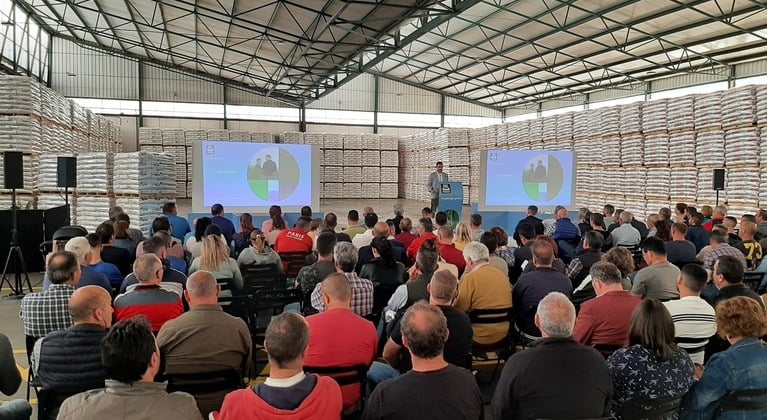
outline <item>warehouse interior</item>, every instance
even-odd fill
[[[575,151],[575,197],[571,218],[581,206],[599,212],[606,203],[632,212],[638,221],[680,202],[695,206],[726,204],[729,217],[753,214],[767,205],[767,4],[760,0],[252,0],[79,0],[0,0],[0,152],[23,152],[23,188],[0,190],[0,207],[45,210],[71,204],[71,222],[92,231],[107,218],[110,206],[121,206],[146,235],[163,202],[177,202],[180,215],[192,214],[193,178],[192,146],[199,141],[310,144],[320,151],[320,211],[337,213],[339,227],[347,225],[347,211],[370,205],[388,218],[393,205],[404,202],[407,216],[416,219],[431,197],[425,183],[440,160],[453,181],[463,182],[463,220],[475,211],[483,187],[479,157],[489,149]],[[24,349],[17,300],[2,300],[3,332],[11,338],[15,349]],[[77,155],[78,187],[65,192],[57,183],[57,157]],[[721,192],[712,189],[713,169],[726,168],[725,187]],[[39,271],[32,276],[35,291],[42,285],[42,256],[35,254]],[[28,366],[26,356],[16,353],[20,368]],[[10,227],[0,225],[0,235],[10,237]],[[0,285],[3,296],[13,290]]]

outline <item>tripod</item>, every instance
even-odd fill
[[[27,286],[31,293],[32,289],[24,257],[17,241],[17,230],[18,226],[17,221],[16,188],[12,189],[12,221],[11,240],[9,252],[5,264],[0,282],[0,289],[6,281],[11,291],[8,298],[20,298],[24,296],[24,286],[21,275],[23,271],[25,277]],[[9,267],[13,259],[15,284],[12,284],[8,277]]]

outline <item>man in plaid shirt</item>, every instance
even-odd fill
[[[25,335],[37,338],[43,337],[51,332],[66,329],[73,324],[68,305],[71,296],[75,290],[81,276],[81,270],[76,255],[66,250],[52,254],[47,265],[47,272],[52,284],[48,290],[29,294],[24,297],[21,302],[20,313],[24,328]]]
[[[353,244],[346,242],[338,242],[334,248],[334,259],[337,269],[344,274],[349,281],[352,291],[351,310],[362,317],[371,313],[373,306],[374,288],[373,283],[369,280],[358,277],[354,271],[358,257],[358,252],[356,248]],[[311,296],[311,305],[320,312],[324,311],[324,304],[322,298],[322,281],[315,286]]]

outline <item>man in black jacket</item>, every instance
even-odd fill
[[[538,207],[534,205],[530,205],[527,210],[527,216],[518,223],[514,231],[513,238],[517,243],[519,247],[523,246],[519,231],[521,225],[525,223],[531,224],[536,235],[540,235],[544,234],[544,226],[541,219],[537,218],[536,216],[538,212]]]
[[[602,233],[592,230],[584,234],[582,245],[583,249],[577,253],[567,268],[566,273],[572,282],[573,290],[577,288],[585,278],[589,275],[589,271],[592,265],[600,261],[602,256],[601,249],[603,242]]]

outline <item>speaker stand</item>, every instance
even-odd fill
[[[7,297],[13,299],[21,299],[25,294],[24,289],[24,285],[21,274],[24,274],[27,286],[30,292],[32,292],[32,288],[23,254],[17,242],[17,216],[16,191],[14,187],[12,190],[12,219],[11,240],[9,252],[5,264],[0,282],[0,288],[7,282],[11,292]],[[10,265],[13,259],[15,281],[13,285],[8,277]]]
[[[716,192],[716,205],[718,208],[719,204],[719,189],[717,189]]]
[[[67,227],[71,225],[71,210],[69,206],[68,195],[68,186],[65,186],[65,204],[66,210],[67,212],[65,222]]]

